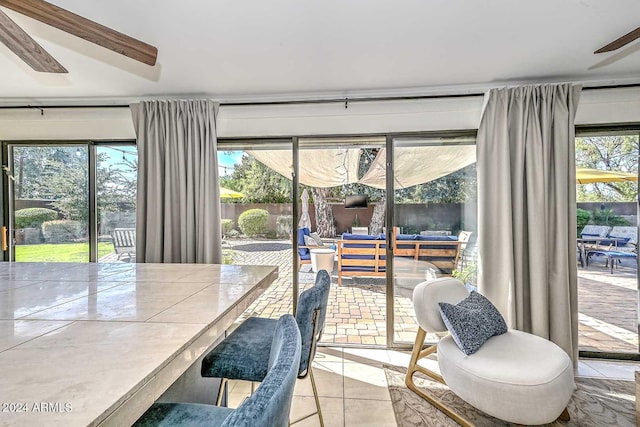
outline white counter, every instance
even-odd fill
[[[277,277],[277,267],[257,266],[153,264],[0,263],[0,426],[43,426],[128,425],[135,420],[220,337],[231,324]]]

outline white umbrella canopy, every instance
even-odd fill
[[[302,206],[302,213],[298,225],[299,228],[305,228],[311,229],[311,221],[309,213],[309,195],[307,189],[304,189],[301,196]]]

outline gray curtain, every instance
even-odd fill
[[[477,139],[478,214],[479,252],[479,291],[490,299],[504,315],[510,327],[529,332],[551,340],[562,348],[577,362],[578,314],[577,309],[576,222],[574,119],[581,87],[567,84],[495,89],[488,92]]]
[[[136,256],[138,262],[173,263],[221,263],[221,249],[220,214],[214,104],[210,101],[146,101],[130,105],[137,137],[138,163],[136,235],[137,239]]]

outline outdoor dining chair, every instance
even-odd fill
[[[221,405],[225,385],[228,379],[242,380],[256,382],[262,382],[267,374],[270,341],[276,326],[276,320],[259,317],[250,317],[203,358],[201,373],[203,377],[223,378],[216,404]],[[331,281],[329,274],[325,270],[321,270],[317,273],[315,285],[301,293],[295,317],[302,337],[302,349],[298,374],[298,378],[304,378],[308,375],[310,379],[316,404],[320,425],[324,425],[319,399],[312,368],[312,363],[316,350],[316,344],[320,340],[324,327]],[[313,413],[292,423],[300,421],[317,413]]]
[[[258,389],[235,410],[228,408],[211,405],[188,403],[154,403],[133,426],[137,427],[163,426],[170,427],[199,426],[243,427],[260,426],[288,427],[292,397],[300,360],[301,340],[299,329],[293,316],[287,314],[274,321],[274,329],[268,355],[268,371]]]

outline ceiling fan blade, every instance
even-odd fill
[[[640,26],[634,30],[599,49],[594,52],[596,54],[606,52],[614,51],[639,38],[640,38]]]
[[[157,48],[141,41],[90,20],[42,0],[0,0],[0,5],[8,8],[27,16],[98,45],[133,59],[152,66],[156,64]]]
[[[0,41],[32,68],[36,71],[40,72],[57,73],[65,73],[69,72],[48,53],[34,40],[2,11],[0,9]]]

